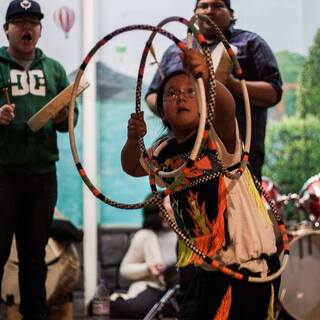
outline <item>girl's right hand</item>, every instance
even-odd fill
[[[143,113],[143,112],[139,113],[132,113],[130,118],[128,122],[128,140],[135,141],[140,137],[144,137],[147,132],[146,124],[144,120]]]

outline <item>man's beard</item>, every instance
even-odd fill
[[[215,32],[213,28],[209,26],[206,22],[202,22],[200,23],[199,24],[200,30],[202,34],[203,34],[207,41],[212,42],[216,42],[218,40]]]

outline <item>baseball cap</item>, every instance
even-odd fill
[[[231,5],[230,0],[224,0],[225,5],[230,9],[231,9]]]
[[[6,22],[9,22],[13,17],[21,15],[28,15],[37,17],[40,21],[44,16],[41,10],[40,6],[36,1],[28,0],[22,0],[24,1],[18,0],[14,0],[12,1],[11,1],[8,7],[6,14]]]

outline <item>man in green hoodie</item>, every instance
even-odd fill
[[[57,144],[57,131],[66,132],[68,128],[68,109],[64,108],[58,115],[37,132],[33,133],[27,125],[27,120],[68,85],[66,73],[63,67],[56,61],[48,57],[36,46],[42,31],[41,20],[44,16],[38,3],[34,1],[21,0],[10,1],[6,14],[4,28],[10,46],[0,48],[0,280],[2,280],[4,266],[9,256],[12,239],[15,234],[19,261],[20,310],[24,320],[39,320],[48,319],[45,284],[46,278],[45,249],[48,239],[48,229],[52,219],[57,196],[56,162],[59,158]]]

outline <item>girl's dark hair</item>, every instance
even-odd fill
[[[148,206],[143,209],[143,221],[142,228],[145,229],[150,229],[154,231],[158,231],[162,229],[163,229],[161,216],[160,211],[158,206],[154,204]],[[145,199],[148,200],[152,197],[152,194],[151,194]]]
[[[168,81],[174,77],[182,74],[189,75],[189,73],[184,70],[180,69],[182,70],[177,70],[167,75],[162,81],[157,92],[156,107],[156,112],[158,116],[162,118],[164,114],[163,111],[163,97],[165,88]],[[166,127],[170,129],[169,124],[165,121],[163,121],[163,122],[165,126]]]

